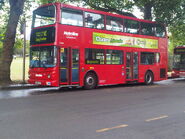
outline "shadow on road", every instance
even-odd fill
[[[60,88],[54,89],[50,88],[52,89],[48,88],[47,90],[41,90],[30,93],[33,95],[51,94],[56,93],[65,93],[76,92],[89,91],[87,90],[82,87],[62,87]],[[110,89],[122,87],[125,88],[130,87],[128,88],[132,87],[147,86],[144,84],[139,83],[135,84],[124,84],[114,85],[100,86],[95,89],[92,90],[100,90],[109,88]],[[150,86],[152,86],[151,84]]]
[[[167,85],[176,83],[185,82],[185,78],[177,78],[173,79],[170,79],[157,82],[156,82],[152,85],[145,85],[144,83],[124,84],[114,85],[100,86],[93,90],[97,90],[110,89],[117,88],[121,87],[126,88],[144,87],[148,87],[162,85]],[[65,93],[78,92],[89,91],[87,90],[86,90],[82,87],[61,87],[56,89],[49,88],[46,90],[41,90],[30,93],[33,95],[49,94],[58,93]]]
[[[152,85],[147,86],[147,85],[139,83],[135,84],[123,84],[115,85],[99,86],[98,88],[91,90],[85,90],[84,88],[80,87],[60,87],[62,88],[56,87],[37,87],[29,89],[9,90],[0,90],[0,99],[9,98],[16,98],[32,96],[37,95],[55,94],[64,93],[73,93],[82,92],[86,93],[88,92],[90,93],[95,92],[101,90],[108,89],[112,90],[110,89],[119,88],[117,89],[124,88],[122,89],[131,88],[137,88],[144,87],[149,88],[157,86],[163,86],[175,84],[175,83],[179,84],[184,84],[185,82],[185,78],[177,78],[175,79],[170,79],[162,81],[156,82]]]

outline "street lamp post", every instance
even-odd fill
[[[24,20],[21,25],[21,34],[23,34],[23,72],[22,76],[23,84],[27,83],[25,81],[25,62],[26,56],[25,58],[26,52],[26,20]]]
[[[25,64],[26,56],[25,58],[26,52],[26,22],[25,20],[24,27],[24,40],[23,53],[23,83],[25,83]]]

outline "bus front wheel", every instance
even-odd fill
[[[89,90],[92,89],[96,88],[97,86],[97,78],[95,74],[91,72],[87,73],[87,75],[85,77],[84,84],[84,88]]]
[[[148,85],[149,85],[153,84],[154,76],[153,78],[153,73],[151,71],[147,71],[149,72],[146,72],[145,77],[145,84]]]

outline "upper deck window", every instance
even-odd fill
[[[38,9],[33,12],[34,13],[33,18],[33,27],[37,27],[42,26],[53,24],[55,23],[55,6],[53,5],[50,6],[42,7]]]
[[[155,27],[155,35],[158,37],[165,37],[165,27],[159,24],[156,24]]]
[[[61,23],[63,24],[70,25],[79,26],[83,26],[83,13],[82,11],[69,8],[63,8],[62,11],[62,18]]]
[[[104,16],[100,14],[93,13],[87,12],[85,12],[85,27],[92,28],[100,29],[104,29]]]
[[[106,29],[109,30],[123,32],[123,19],[115,17],[107,16],[106,21],[107,22],[106,25]]]
[[[126,19],[124,19],[124,32],[129,33],[135,34],[139,34],[139,22],[134,20]]]
[[[141,22],[141,34],[144,35],[154,36],[155,34],[154,24],[149,23]]]

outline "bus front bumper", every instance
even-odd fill
[[[53,81],[47,80],[38,80],[30,79],[29,78],[28,83],[37,85],[42,86],[51,86],[58,87],[59,85],[57,81],[58,80],[51,80]]]

